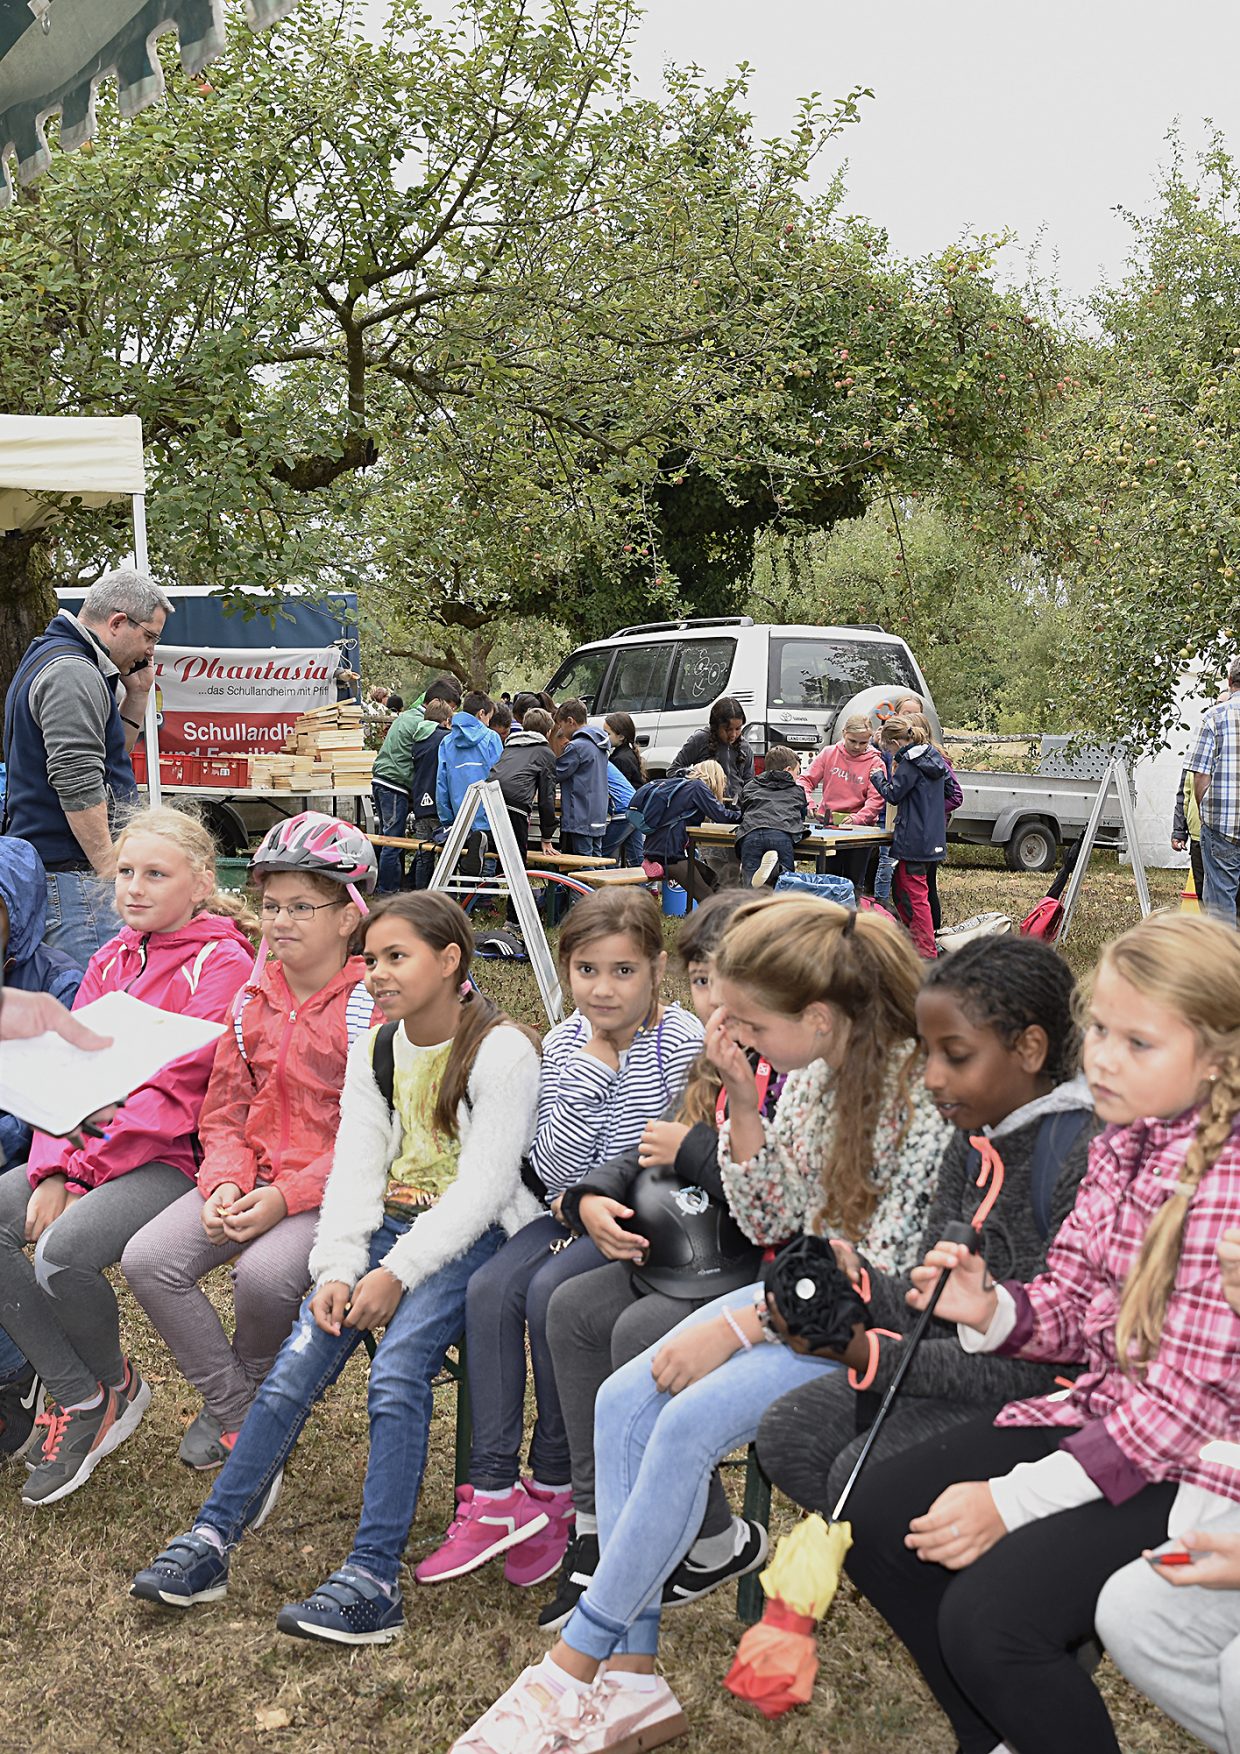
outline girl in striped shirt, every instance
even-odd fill
[[[559,1216],[560,1196],[600,1163],[636,1147],[646,1126],[680,1096],[703,1042],[703,1028],[693,1013],[659,999],[666,962],[660,913],[649,892],[612,890],[589,896],[574,907],[559,936],[559,967],[577,1008],[545,1038],[536,1131],[529,1164],[548,1201],[548,1212],[521,1230],[472,1279],[468,1289],[466,1330],[473,1437],[469,1483],[458,1488],[456,1514],[441,1545],[415,1568],[416,1581],[427,1584],[458,1578],[504,1552],[506,1579],[520,1587],[532,1587],[557,1573],[572,1530],[571,1463],[545,1326],[550,1296],[564,1280],[603,1264],[604,1257],[587,1237],[573,1239]],[[526,1377],[525,1338],[528,1329],[537,1405],[528,1481],[519,1477]]]

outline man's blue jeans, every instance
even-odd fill
[[[387,836],[405,836],[410,807],[409,794],[397,787],[375,779],[372,783],[372,794],[376,818],[376,833]],[[391,893],[401,889],[404,873],[404,857],[399,848],[381,847],[378,851],[378,889],[380,893]]]
[[[47,906],[44,942],[50,947],[60,951],[84,969],[92,956],[121,929],[121,922],[115,911],[113,885],[90,872],[49,872],[46,877]]]
[[[1237,924],[1237,892],[1240,887],[1240,844],[1218,835],[1203,820],[1201,835],[1201,848],[1204,871],[1204,903],[1206,911],[1233,927]]]
[[[416,1507],[425,1462],[432,1407],[432,1381],[442,1366],[447,1348],[459,1338],[465,1325],[465,1293],[470,1275],[493,1255],[506,1239],[502,1229],[494,1225],[464,1254],[404,1295],[381,1338],[370,1368],[368,1399],[370,1442],[361,1517],[348,1560],[388,1584],[394,1584]],[[195,1523],[215,1529],[228,1546],[237,1543],[255,1514],[277,1470],[284,1465],[316,1401],[337,1378],[364,1335],[361,1330],[343,1328],[339,1338],[320,1330],[310,1312],[309,1296],[246,1417],[233,1450]],[[408,1224],[387,1217],[371,1239],[369,1267],[378,1266]]]
[[[774,877],[795,870],[795,841],[789,833],[776,830],[752,830],[736,841],[742,882],[747,885],[751,883],[763,856],[769,849],[778,853],[779,862]]]
[[[699,1534],[713,1467],[728,1452],[753,1440],[764,1411],[778,1398],[840,1365],[793,1352],[788,1346],[763,1343],[733,1354],[721,1366],[674,1396],[658,1390],[650,1370],[656,1353],[691,1326],[717,1318],[724,1308],[752,1307],[756,1286],[747,1286],[707,1304],[609,1378],[600,1389],[595,1410],[596,1503],[601,1556],[593,1578],[564,1629],[564,1640],[574,1651],[601,1661],[617,1653],[652,1655],[657,1650],[662,1586]]]
[[[644,834],[625,811],[612,817],[609,821],[603,837],[601,850],[602,856],[617,859],[622,866],[631,867],[641,865],[644,854]]]

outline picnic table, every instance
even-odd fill
[[[837,852],[852,848],[877,846],[891,843],[891,831],[879,828],[835,828],[817,827],[807,831],[793,849],[797,858],[814,859],[816,871],[823,873],[828,860]],[[688,828],[687,872],[691,891],[695,876],[697,847],[733,846],[737,831],[736,825],[706,822]]]

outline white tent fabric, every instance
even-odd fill
[[[0,415],[0,532],[30,530],[58,515],[56,505],[43,496],[54,494],[68,495],[90,506],[146,492],[141,421],[135,416],[104,418]]]

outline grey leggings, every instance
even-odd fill
[[[609,1375],[665,1336],[686,1317],[714,1300],[714,1291],[695,1299],[677,1299],[655,1292],[643,1293],[626,1264],[611,1263],[558,1286],[548,1305],[547,1331],[570,1452],[574,1507],[581,1513],[595,1513],[594,1413],[598,1391]],[[717,1470],[712,1472],[700,1535],[719,1534],[730,1525],[731,1511]]]
[[[256,1392],[293,1325],[309,1282],[308,1260],[317,1224],[318,1211],[287,1216],[249,1244],[210,1242],[202,1227],[203,1196],[192,1188],[133,1236],[120,1263],[137,1299],[174,1355],[183,1374],[203,1395],[205,1406],[226,1431],[238,1431]],[[208,1272],[231,1261],[236,1329],[231,1343],[199,1281]]]
[[[781,1396],[763,1415],[756,1440],[760,1463],[772,1482],[796,1503],[829,1518],[865,1440],[882,1398],[874,1392],[858,1393],[850,1387],[844,1372],[826,1374]],[[897,1399],[879,1435],[866,1469],[958,1425],[998,1410],[1005,1402],[982,1403],[956,1402],[911,1396]]]
[[[188,1177],[179,1169],[157,1161],[131,1170],[74,1201],[38,1240],[32,1263],[26,1252],[25,1225],[31,1189],[23,1171],[0,1176],[0,1327],[4,1328],[42,1378],[50,1397],[63,1406],[91,1399],[100,1384],[118,1385],[124,1376],[117,1303],[103,1269],[117,1263],[131,1236],[185,1191]]]

